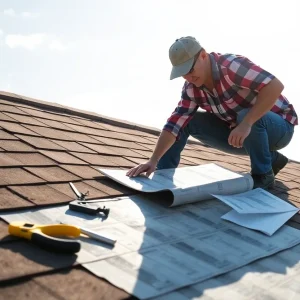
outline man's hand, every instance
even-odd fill
[[[141,174],[142,173],[146,172],[146,176],[149,177],[152,172],[156,169],[157,164],[158,163],[153,160],[150,159],[149,161],[143,164],[141,164],[129,170],[126,174],[127,176],[131,177],[135,177]]]
[[[250,133],[251,131],[251,125],[244,122],[241,122],[238,126],[233,129],[230,134],[228,139],[228,143],[234,147],[240,148],[243,147],[243,143],[244,141]]]

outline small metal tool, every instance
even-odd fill
[[[78,191],[74,184],[71,182],[69,182],[69,184],[73,191],[77,197],[78,200],[82,200],[84,201],[86,197],[87,196],[89,195],[89,191],[88,191],[84,194]]]
[[[73,183],[69,182],[70,186],[77,197],[77,200],[73,201],[69,203],[69,207],[71,210],[80,212],[85,213],[91,215],[95,215],[99,213],[103,213],[106,217],[108,217],[110,210],[110,209],[103,206],[102,208],[96,205],[91,204],[96,202],[94,201],[89,201],[85,200],[86,196],[90,193],[88,191],[84,194],[79,192]]]

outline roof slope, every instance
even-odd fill
[[[25,208],[66,203],[74,199],[74,195],[68,184],[71,180],[81,192],[89,191],[88,199],[112,197],[137,193],[106,178],[97,171],[97,167],[106,167],[127,169],[138,163],[145,162],[150,156],[154,148],[159,131],[155,129],[87,112],[0,91],[0,210],[15,210]],[[79,299],[72,291],[80,290],[82,298],[95,299],[123,299],[129,295],[104,281],[95,277],[79,266],[74,266],[74,257],[60,257],[36,248],[28,243],[7,236],[7,224],[0,220],[0,266],[1,270],[0,279],[2,288],[1,296],[7,299]],[[235,171],[249,171],[249,158],[226,154],[191,140],[183,151],[180,166],[203,164],[213,162]],[[293,202],[296,206],[300,206],[300,164],[291,161],[277,177],[276,186],[271,192],[283,199]],[[289,224],[300,229],[300,218],[297,214]]]

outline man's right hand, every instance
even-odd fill
[[[173,135],[173,134],[167,131],[163,130],[161,133],[156,145],[155,149],[150,159],[149,159],[147,163],[141,164],[129,170],[126,174],[126,175],[130,177],[134,177],[139,175],[145,172],[147,177],[149,177],[153,171],[155,171],[156,168],[159,160],[165,153],[174,143],[176,139]]]
[[[129,170],[126,174],[126,175],[130,177],[135,177],[143,173],[146,173],[147,178],[148,177],[152,174],[151,173],[155,171],[157,164],[158,163],[150,159],[149,161],[143,164],[141,164]]]

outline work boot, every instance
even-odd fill
[[[254,183],[253,189],[258,188],[266,189],[273,187],[275,182],[275,177],[272,169],[270,171],[264,174],[252,174],[252,176]]]
[[[272,167],[272,171],[273,169],[274,176],[276,176],[280,170],[284,168],[288,162],[288,158],[283,155],[282,154],[278,152],[278,154],[277,159],[273,162]]]

